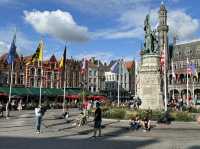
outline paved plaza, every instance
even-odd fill
[[[74,122],[80,111],[73,109],[69,111],[71,115],[69,120],[70,121],[66,123],[64,119],[59,119],[59,116],[62,111],[60,110],[50,110],[45,114],[41,134],[36,134],[34,127],[34,111],[12,112],[12,117],[8,120],[1,118],[0,121],[0,149],[35,149],[44,148],[53,149],[57,148],[76,149],[117,149],[125,148],[130,149],[138,148],[145,149],[154,149],[158,148],[167,149],[196,149],[200,148],[200,126],[194,122],[193,123],[175,122],[168,126],[160,125],[153,123],[154,127],[151,132],[142,132],[142,129],[136,132],[127,129],[128,125],[128,121],[110,120],[103,120],[103,127],[102,132],[103,136],[95,139],[91,138],[92,134],[93,127],[92,117],[87,125],[82,127],[78,127],[72,126]]]

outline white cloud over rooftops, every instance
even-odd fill
[[[25,19],[29,24],[31,24],[36,31],[42,34],[47,34],[54,37],[59,39],[63,41],[81,42],[86,41],[89,39],[89,35],[88,28],[83,26],[78,25],[75,21],[70,13],[65,11],[57,10],[55,11],[24,11]]]

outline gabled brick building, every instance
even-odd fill
[[[64,78],[64,74],[66,74],[66,87],[80,87],[81,76],[80,73],[81,66],[81,62],[73,59],[67,59],[66,62],[66,73],[63,72],[59,67],[59,62],[54,55],[51,56],[49,60],[46,60],[42,62],[42,68],[41,66],[41,62],[37,62],[37,61],[33,63],[27,64],[31,59],[31,56],[25,56],[27,57],[19,56],[17,55],[16,59],[15,59],[13,75],[13,86],[30,87],[40,87],[40,82],[42,78],[42,87],[47,88],[63,88],[64,83],[63,78]],[[7,65],[6,60],[7,54],[5,54],[0,57],[0,86],[9,86],[10,82],[10,67],[11,66]]]

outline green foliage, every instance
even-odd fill
[[[172,118],[176,121],[182,121],[186,122],[195,121],[195,116],[190,113],[186,112],[171,112],[170,114]]]
[[[200,108],[196,109],[198,108],[191,108],[190,111],[192,113],[200,113]]]
[[[135,116],[139,116],[142,120],[145,116],[150,118],[152,120],[157,121],[162,117],[164,116],[164,111],[160,111],[144,110],[131,110],[123,108],[116,108],[102,107],[102,116],[105,118],[123,119],[131,119],[137,117]],[[175,112],[170,112],[170,115],[173,120],[178,121],[183,121],[187,122],[191,121],[195,121],[196,114],[194,114],[187,112],[173,111]]]
[[[151,120],[159,121],[157,120],[161,119],[162,116],[163,118],[164,112],[160,111],[153,111],[152,113]]]
[[[124,119],[126,114],[126,111],[123,109],[110,109],[108,110],[103,112],[103,117],[108,118],[120,119]]]
[[[138,112],[136,111],[127,111],[126,114],[125,119],[129,119],[127,120],[134,119],[138,114]]]

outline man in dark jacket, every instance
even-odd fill
[[[100,103],[98,101],[96,104],[96,108],[94,118],[94,133],[93,137],[95,138],[96,136],[97,130],[99,130],[99,136],[101,136],[101,128],[102,116],[102,112],[100,107]]]

